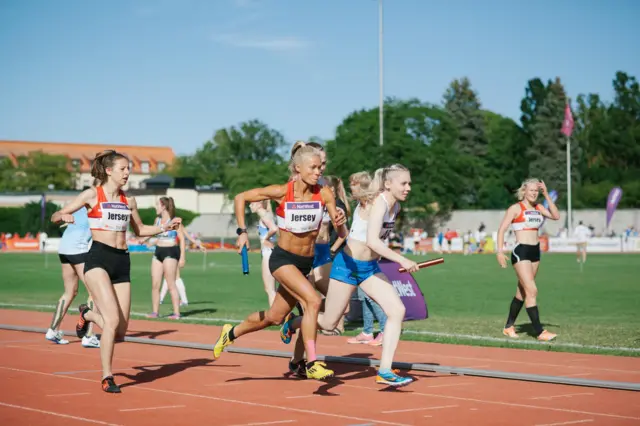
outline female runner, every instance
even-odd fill
[[[265,291],[268,297],[269,306],[272,305],[276,295],[275,280],[269,269],[269,260],[274,247],[275,239],[275,234],[279,231],[275,224],[270,201],[264,200],[259,202],[254,202],[249,205],[252,212],[257,214],[260,218],[258,224],[258,232],[261,244],[261,250],[262,262],[261,266],[263,282]]]
[[[58,344],[69,344],[68,340],[64,339],[63,333],[58,329],[69,307],[77,295],[79,279],[84,282],[83,268],[91,239],[86,207],[82,207],[81,209],[73,213],[74,223],[67,226],[60,241],[58,252],[62,268],[62,274],[65,290],[59,301],[52,319],[51,325],[46,334],[47,339]],[[87,333],[82,339],[82,346],[88,348],[100,348],[100,342],[90,326]],[[89,294],[87,304],[93,307],[93,300]]]
[[[77,337],[85,337],[91,321],[102,329],[101,344],[101,357],[103,374],[102,389],[110,393],[120,393],[120,389],[115,383],[112,373],[112,362],[115,337],[123,338],[127,329],[130,310],[130,260],[127,245],[126,234],[129,223],[137,236],[152,236],[179,227],[182,219],[174,218],[167,225],[149,226],[143,224],[139,215],[135,198],[126,196],[121,188],[126,185],[129,175],[129,160],[125,155],[112,150],[107,150],[97,154],[92,163],[91,174],[95,179],[94,186],[84,191],[73,201],[54,214],[51,219],[54,223],[63,222],[74,223],[75,219],[72,214],[85,206],[89,211],[88,216],[93,242],[86,258],[84,270],[85,282],[99,311],[94,311],[85,304],[79,306],[80,317],[76,326]]]
[[[156,237],[156,249],[153,257],[151,269],[152,283],[152,313],[146,316],[153,318],[158,318],[160,299],[160,289],[163,278],[166,280],[173,306],[173,314],[168,317],[171,319],[180,319],[180,298],[176,283],[178,271],[179,267],[184,266],[185,260],[185,238],[178,239],[178,234],[182,232],[182,225],[176,230],[168,230],[164,232]],[[169,223],[175,216],[175,205],[172,197],[161,197],[156,204],[156,209],[158,216],[155,224],[158,226]]]
[[[370,297],[380,305],[387,316],[380,367],[376,379],[376,383],[394,386],[404,386],[411,382],[412,378],[399,376],[391,369],[393,357],[400,337],[402,322],[405,315],[405,308],[399,296],[387,277],[380,270],[378,263],[381,256],[398,263],[410,273],[418,270],[417,263],[402,256],[388,247],[383,241],[393,229],[400,207],[399,202],[405,200],[410,190],[411,177],[408,169],[400,165],[393,165],[377,171],[373,180],[367,175],[363,176],[357,191],[351,196],[360,202],[354,213],[351,229],[346,246],[334,259],[324,313],[318,317],[320,328],[327,330],[334,328],[347,307],[353,291],[359,286]],[[302,321],[299,317],[288,321],[281,326],[281,336],[284,343],[289,343],[293,329],[299,328]]]
[[[340,212],[347,215],[344,217],[349,217],[351,213],[346,194],[341,179],[335,176],[327,176],[324,180],[333,193],[336,200],[336,206]],[[300,334],[296,342],[293,355],[289,362],[289,371],[299,377],[306,377],[306,369],[304,359],[304,340]],[[329,274],[322,276],[321,279],[316,281],[313,272],[309,277],[311,283],[322,295],[326,297],[329,285]],[[330,246],[329,261],[326,265],[330,268],[333,262],[333,258],[335,254],[341,247],[346,238],[338,235],[334,243]],[[340,335],[344,330],[344,314],[338,322],[337,326],[332,330],[319,330],[326,335]],[[329,241],[330,239],[330,232],[335,229],[329,220],[329,229],[325,229],[327,235],[322,237]],[[318,251],[317,246],[320,236],[316,241],[316,250],[314,258],[314,265],[318,258]],[[323,224],[328,216],[326,209],[323,218]],[[287,321],[294,317],[292,313],[287,317]],[[323,226],[320,227],[319,235],[323,232]],[[321,312],[325,309],[321,304]]]
[[[539,267],[540,257],[540,245],[538,235],[538,230],[544,221],[543,217],[553,220],[558,220],[560,216],[557,208],[547,191],[546,185],[538,179],[528,179],[523,182],[517,193],[518,202],[508,208],[498,231],[497,240],[497,259],[502,268],[507,268],[507,261],[503,252],[504,242],[504,235],[510,224],[516,236],[516,243],[511,254],[511,262],[515,270],[518,280],[516,294],[511,303],[507,320],[502,333],[508,337],[519,338],[513,325],[524,303],[538,340],[551,342],[557,335],[543,329],[539,317],[539,312],[536,299],[538,294],[535,278]],[[548,209],[537,202],[540,190],[548,203]]]
[[[176,272],[176,287],[180,297],[180,306],[188,306],[188,300],[186,292],[186,286],[183,279],[181,278],[180,271],[186,264],[186,246],[185,248],[185,255],[181,257],[181,259],[178,264],[178,268]],[[187,240],[205,254],[207,250],[201,241],[194,239],[189,233],[184,226],[181,226],[183,239]],[[163,301],[168,291],[166,279],[163,279],[163,283],[160,292],[160,304],[163,304]],[[179,234],[177,238],[182,238]]]
[[[341,236],[345,236],[347,232],[342,216],[342,223],[338,222],[339,216],[334,197],[329,188],[319,186],[321,159],[319,151],[310,146],[302,146],[294,153],[290,166],[291,172],[297,174],[297,179],[291,180],[285,184],[253,189],[239,194],[235,198],[235,212],[238,223],[237,232],[239,236],[237,242],[239,249],[249,245],[245,223],[245,203],[266,200],[275,200],[279,205],[276,212],[280,235],[278,242],[271,255],[269,264],[272,275],[280,283],[274,301],[269,310],[253,313],[242,323],[234,327],[228,323],[223,327],[219,338],[214,347],[213,355],[215,359],[219,358],[225,347],[241,336],[282,322],[298,301],[302,304],[306,319],[302,325],[302,329],[308,361],[306,367],[306,377],[321,380],[333,376],[333,371],[326,369],[324,363],[316,361],[315,340],[317,329],[317,319],[321,301],[320,297],[307,279],[313,265],[315,243],[320,225],[324,206],[326,206],[335,226],[341,228]]]

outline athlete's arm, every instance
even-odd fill
[[[181,225],[181,231],[185,238],[200,249],[204,251],[207,249],[202,245],[202,243],[196,240],[187,232],[185,227]]]
[[[321,195],[322,197],[333,225],[337,232],[339,237],[346,237],[348,234],[348,230],[346,226],[346,219],[344,213],[340,208],[340,211],[337,207],[335,198],[330,188],[324,185],[321,190]]]
[[[245,207],[246,203],[268,200],[281,200],[286,194],[286,185],[271,185],[269,186],[260,188],[256,188],[237,194],[234,199],[234,208],[237,221],[238,227],[244,229],[246,228],[245,219]]]
[[[180,262],[183,266],[186,260],[186,240],[184,236],[185,235],[184,228],[182,224],[180,224],[178,230],[178,234],[180,245],[180,255],[181,253]]]
[[[158,226],[152,226],[143,224],[139,214],[135,197],[129,197],[127,201],[132,213],[131,216],[131,226],[136,236],[141,237],[151,236],[156,235],[170,229],[175,229],[181,225],[181,218],[173,218],[167,226],[162,225]]]
[[[549,195],[546,186],[543,181],[538,184],[547,202],[549,207],[548,209],[541,205],[540,204],[536,206],[536,209],[539,210],[544,217],[554,220],[559,220],[560,218],[559,210]]]
[[[262,209],[259,211],[259,215],[262,221],[268,229],[268,231],[265,237],[265,240],[269,240],[272,237],[278,232],[278,228],[272,219],[272,215],[268,214],[269,213]]]
[[[496,253],[502,253],[504,245],[504,235],[511,223],[517,216],[519,213],[521,208],[520,208],[519,204],[514,204],[508,208],[505,214],[498,230],[497,237],[497,242]]]
[[[96,191],[94,187],[91,187],[78,195],[75,199],[53,214],[51,218],[51,222],[58,223],[62,221],[68,223],[73,223],[74,221],[73,213],[85,206],[89,206],[96,197]]]

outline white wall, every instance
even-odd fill
[[[454,211],[451,216],[450,220],[442,225],[443,231],[448,228],[462,232],[466,232],[467,230],[476,231],[482,222],[485,224],[487,232],[497,231],[504,215],[504,210],[476,210],[474,211]],[[572,210],[574,228],[582,220],[586,226],[594,225],[596,234],[602,233],[605,227],[606,221],[606,210],[604,208],[598,209]],[[637,229],[640,228],[640,209],[620,209],[615,212],[612,220],[610,226],[617,234],[621,234],[629,226],[633,226]],[[550,235],[557,235],[560,229],[564,226],[566,219],[566,211],[560,210],[561,217],[559,221],[554,221],[546,220],[544,228]]]

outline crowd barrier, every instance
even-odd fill
[[[590,253],[640,253],[640,237],[634,237],[619,236],[615,237],[595,237],[587,239],[587,251]],[[428,238],[419,240],[417,246],[414,240],[405,241],[404,248],[407,251],[421,253],[462,253],[468,249],[461,237],[457,237],[448,241],[444,239],[442,247],[436,238]],[[572,253],[576,252],[577,248],[578,239],[574,238],[540,236],[541,251],[551,253]],[[480,243],[472,242],[470,246],[472,253],[496,253],[495,235],[492,237],[488,237]],[[508,252],[514,247],[515,239],[510,239],[505,242],[505,248]]]
[[[620,236],[616,237],[595,237],[587,240],[587,252],[592,253],[640,253],[640,237],[633,237]],[[462,237],[452,238],[449,244],[445,239],[441,248],[436,238],[428,238],[419,240],[417,246],[413,239],[405,239],[404,249],[409,252],[428,253],[461,253],[466,249]],[[7,252],[38,252],[42,250],[38,234],[34,237],[14,237],[2,240],[0,251]],[[553,237],[541,236],[540,241],[542,251],[552,253],[575,253],[578,240],[574,238]],[[495,253],[495,236],[491,236],[479,243],[471,243],[471,253]],[[209,250],[235,250],[235,244],[221,241],[205,242],[204,246]],[[45,243],[44,252],[57,253],[61,238],[48,238]],[[150,253],[155,252],[155,247],[138,244],[129,244],[129,252]],[[505,242],[507,252],[511,249],[515,242],[512,238]]]

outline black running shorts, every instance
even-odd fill
[[[522,261],[529,261],[533,263],[539,262],[541,257],[540,244],[532,245],[518,243],[513,249],[511,255],[511,259],[512,265]]]
[[[273,250],[269,259],[269,269],[272,274],[281,267],[287,265],[293,265],[306,277],[312,270],[314,260],[314,256],[307,257],[298,255],[287,251],[278,246],[276,246]]]
[[[89,271],[96,268],[102,269],[106,271],[110,279],[112,284],[130,282],[130,257],[128,249],[118,249],[94,240],[86,258],[84,269],[85,274]]]

